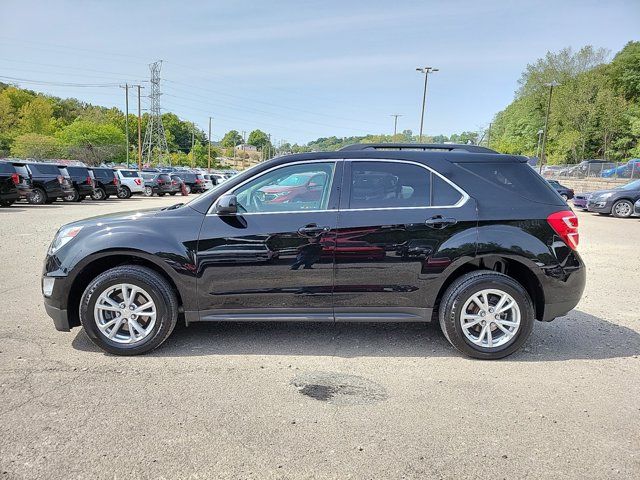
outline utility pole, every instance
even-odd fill
[[[393,114],[389,116],[395,117],[394,118],[394,134],[393,132],[394,138],[397,134],[397,125],[398,117],[403,116],[400,114]]]
[[[192,134],[192,138],[190,154],[191,154],[191,168],[194,168],[195,166],[194,148],[195,142],[195,124],[193,123],[191,124]]]
[[[544,85],[549,87],[549,92],[548,103],[546,112],[545,121],[544,125],[540,157],[540,165],[539,170],[542,174],[542,169],[545,159],[545,150],[546,142],[548,131],[548,123],[550,112],[551,103],[553,88],[558,86],[561,84],[555,80],[551,82]]]
[[[142,146],[141,125],[141,88],[144,88],[140,85],[136,85],[137,89],[138,109],[138,170],[142,170]]]
[[[129,85],[126,83],[124,87],[120,87],[125,89],[125,118],[126,140],[126,160],[127,168],[130,168],[129,159],[129,152],[130,148],[129,141],[129,97],[128,93]]]
[[[213,117],[209,116],[209,120],[208,139],[208,173],[210,173],[211,169],[211,128],[212,118]]]
[[[440,69],[427,66],[428,67],[422,67],[416,68],[416,72],[417,71],[425,75],[424,88],[423,93],[421,118],[419,136],[419,143],[423,142],[422,141],[423,133],[423,127],[425,110],[427,90],[428,77],[430,73],[438,72]]]
[[[490,144],[491,134],[492,123],[490,122],[489,124],[487,138],[487,147],[490,148]]]

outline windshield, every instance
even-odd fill
[[[301,186],[305,184],[309,179],[310,175],[293,174],[279,182],[278,181],[278,185],[283,186]]]
[[[634,181],[629,183],[623,186],[617,188],[627,190],[640,190],[640,180],[636,180]]]

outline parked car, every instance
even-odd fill
[[[526,159],[470,145],[417,145],[372,144],[352,146],[337,152],[319,152],[276,157],[230,179],[224,189],[217,188],[189,202],[153,210],[105,215],[64,225],[55,236],[46,256],[42,285],[45,306],[57,329],[63,331],[82,325],[90,339],[103,350],[120,355],[140,354],[156,348],[168,338],[180,316],[188,324],[200,321],[262,321],[307,320],[333,322],[364,321],[438,321],[451,344],[468,356],[487,359],[501,358],[520,349],[533,329],[534,320],[550,321],[569,312],[579,301],[585,285],[585,267],[576,249],[578,245],[578,219],[548,183],[526,164]],[[292,176],[317,176],[321,171],[326,178],[314,199],[286,203],[262,202],[260,191]],[[368,231],[357,237],[358,247],[382,253],[338,258],[332,251],[345,231],[351,241],[354,231]],[[373,182],[368,195],[362,182],[355,197],[354,180],[368,175],[395,178],[395,190],[380,198],[380,182]],[[383,251],[395,252],[403,244],[422,245],[421,255],[382,255]],[[251,249],[242,251],[242,262],[237,262],[237,249],[219,247],[251,244]]]
[[[3,162],[12,166],[17,176],[17,184],[16,181],[16,177],[12,175],[12,179],[17,190],[18,196],[14,201],[19,200],[27,200],[32,192],[32,186],[31,177],[25,162],[21,162],[9,161],[7,162]],[[11,203],[5,202],[4,206],[9,206]],[[4,167],[5,171],[9,169],[9,167]],[[8,200],[6,196],[4,200]]]
[[[213,188],[217,183],[217,182],[210,174],[204,173],[203,172],[202,176],[204,180],[205,188],[205,190],[209,190]]]
[[[0,207],[10,207],[15,201],[19,199],[18,187],[19,181],[19,176],[14,167],[11,163],[0,161]]]
[[[179,175],[175,174],[171,174],[172,186],[173,188],[171,193],[169,194],[174,195],[178,193],[181,193],[183,188],[183,184],[185,187],[186,185],[184,181]]]
[[[548,180],[549,184],[558,192],[565,201],[567,201],[574,198],[574,190],[562,185],[556,180]]]
[[[176,188],[175,184],[172,184],[172,180],[169,174],[163,173],[151,173],[143,172],[142,175],[144,182],[144,196],[153,196],[155,193],[159,196],[163,196],[166,194],[176,193]]]
[[[640,177],[640,159],[631,159],[625,164],[602,171],[602,177],[606,177],[609,178],[613,177],[624,178],[635,178]]]
[[[640,199],[636,201],[634,205],[634,212],[635,214],[640,216]]]
[[[624,218],[629,217],[633,214],[634,208],[634,204],[640,197],[640,180],[635,180],[625,185],[609,190],[601,191],[591,195],[587,205],[589,211],[607,215],[611,214],[616,217]]]
[[[29,203],[36,204],[48,204],[52,203],[58,199],[65,197],[73,193],[73,185],[71,179],[66,171],[64,166],[51,163],[26,163],[26,167],[29,173],[32,184],[32,191],[27,199]]]
[[[265,203],[313,202],[319,200],[325,187],[328,176],[325,172],[308,172],[292,174],[277,180],[274,184],[262,186],[257,193],[256,200]],[[378,180],[375,175],[368,175],[366,181],[364,176],[354,179],[354,192],[358,187],[360,181],[364,181],[374,182]],[[387,180],[391,183],[393,176],[384,174],[384,178],[381,182]]]
[[[228,179],[225,175],[218,173],[211,173],[213,174],[205,175],[205,178],[209,177],[209,178],[215,187],[216,186],[222,183]]]
[[[66,169],[71,179],[73,186],[73,192],[67,196],[63,197],[63,201],[72,202],[79,202],[83,200],[88,196],[91,196],[94,192],[94,180],[90,173],[88,168],[84,166],[67,166]]]
[[[575,177],[579,178],[586,177],[600,177],[603,171],[616,165],[615,164],[603,159],[587,159],[589,160],[584,160],[575,165],[565,167],[555,172],[558,176]]]
[[[119,169],[115,171],[117,173],[119,186],[117,194],[118,198],[123,199],[129,198],[133,195],[139,195],[144,193],[145,189],[143,178],[141,177],[139,172],[135,170]]]
[[[187,193],[200,193],[206,191],[207,188],[203,174],[189,171],[181,171],[176,173],[184,182],[186,187]]]
[[[94,191],[91,197],[94,200],[106,200],[112,195],[118,195],[119,183],[118,176],[112,168],[104,167],[92,167],[91,170],[93,173],[95,185],[94,186]]]

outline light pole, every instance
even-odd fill
[[[391,114],[390,116],[394,117],[394,138],[397,134],[397,127],[398,117],[402,116],[402,114]]]
[[[540,151],[542,136],[544,131],[545,130],[541,129],[537,131],[538,138],[536,154],[538,161],[540,161]]]
[[[419,139],[419,143],[422,143],[423,129],[424,118],[426,99],[428,78],[429,74],[439,71],[439,69],[427,66],[428,67],[422,67],[416,68],[416,72],[417,71],[425,75],[424,87],[422,105],[422,109],[420,126]]]
[[[550,112],[551,100],[552,98],[553,88],[558,86],[561,84],[555,80],[543,85],[549,87],[549,94],[547,107],[544,126],[543,131],[542,141],[540,155],[540,166],[539,171],[542,172],[542,168],[545,160],[545,150],[546,142],[548,131],[548,123]]]

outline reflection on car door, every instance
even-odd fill
[[[300,320],[333,321],[332,299],[334,260],[332,251],[327,251],[336,231],[339,188],[342,172],[342,161],[323,161],[294,165],[288,164],[269,170],[234,188],[231,193],[236,194],[242,211],[232,216],[219,216],[212,212],[206,215],[202,227],[197,250],[199,307],[201,320]],[[328,182],[320,200],[308,201],[300,199],[285,203],[278,202],[277,195],[265,197],[265,186],[274,187],[291,169],[304,171],[305,167],[309,172],[324,168],[333,180]]]
[[[337,321],[378,320],[430,320],[431,310],[427,307],[432,291],[442,272],[464,254],[473,255],[475,249],[477,218],[475,202],[456,187],[420,164],[401,161],[355,161],[345,161],[339,221],[334,247],[336,274],[334,293],[335,316]]]

